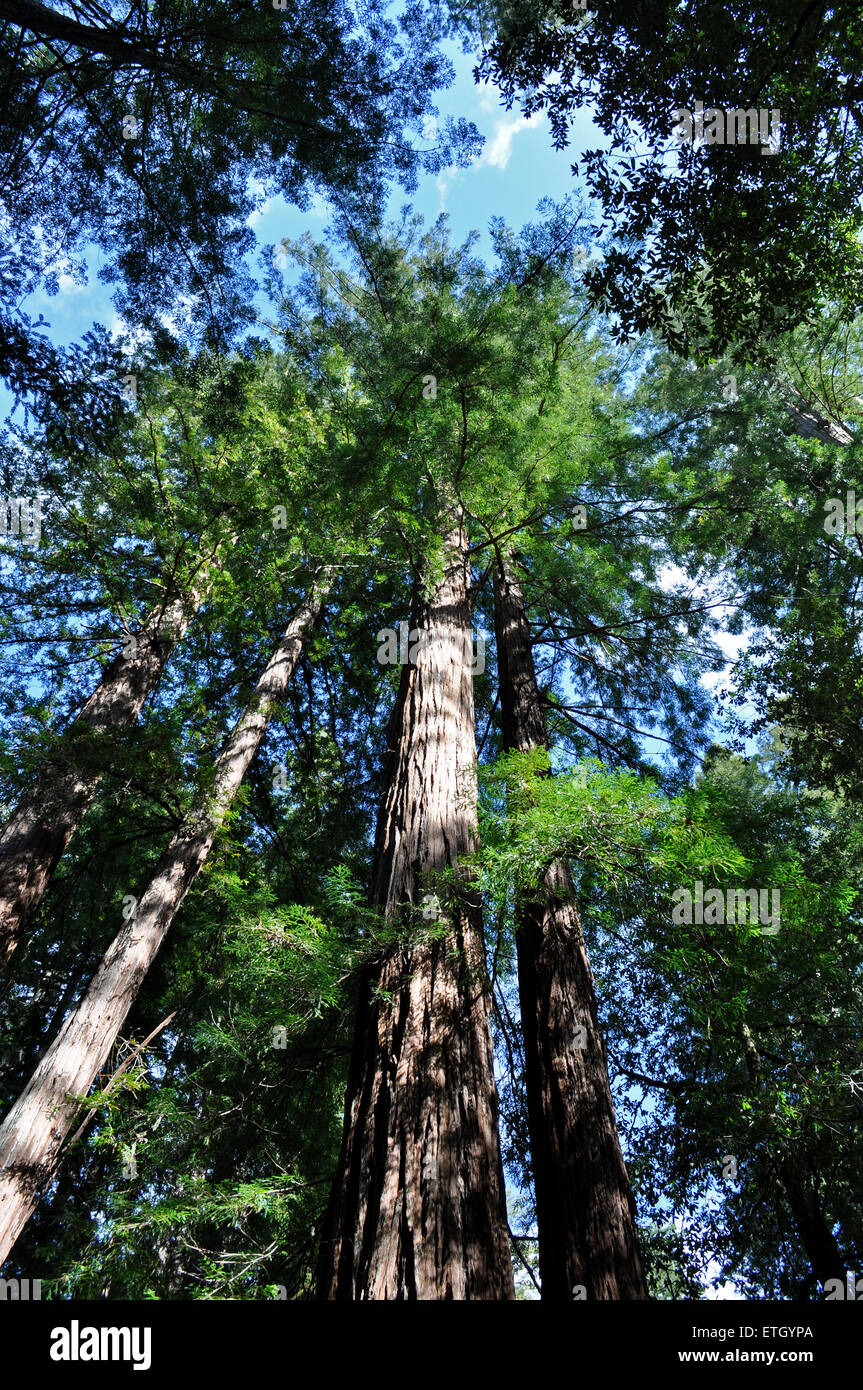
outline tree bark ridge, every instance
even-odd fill
[[[318,1296],[323,1299],[494,1300],[514,1298],[489,1020],[490,1004],[479,901],[465,858],[477,847],[476,780],[468,563],[461,521],[444,533],[445,570],[428,602],[415,599],[412,626],[424,634],[414,664],[405,665],[389,731],[387,784],[378,820],[371,898],[389,923],[403,926],[402,940],[364,973],[356,1022],[341,1153],[324,1227],[318,1270]],[[434,901],[441,904],[440,920],[418,921],[423,904],[433,913]]]

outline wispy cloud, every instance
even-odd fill
[[[75,277],[65,272],[61,272],[58,277],[59,294],[64,295],[73,295],[82,293],[90,288],[88,282]]]
[[[495,126],[484,147],[481,155],[475,167],[494,167],[502,170],[506,168],[511,157],[513,141],[517,134],[530,129],[535,129],[544,123],[545,117],[544,112],[537,112],[529,118],[515,117],[509,119],[500,118],[495,122]]]
[[[445,206],[448,195],[453,185],[478,170],[492,168],[504,171],[507,167],[512,156],[514,139],[521,132],[540,128],[545,123],[545,113],[538,112],[529,118],[496,115],[487,134],[481,155],[469,168],[464,169],[453,166],[444,170],[436,179],[441,209]],[[499,112],[499,102],[493,100],[489,94],[482,93],[479,101],[480,109],[490,114]]]

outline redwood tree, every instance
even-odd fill
[[[444,520],[444,567],[429,599],[414,601],[411,627],[420,634],[413,661],[405,663],[389,732],[387,782],[378,820],[371,899],[399,936],[365,974],[356,1022],[340,1158],[325,1221],[318,1270],[318,1294],[321,1299],[509,1299],[514,1297],[489,1024],[490,997],[485,964],[480,905],[465,858],[477,847],[476,792],[468,562],[463,517]]]
[[[310,457],[314,462],[324,415],[311,409],[287,364],[276,374],[266,353],[219,362],[204,352],[170,370],[154,368],[140,380],[137,404],[104,439],[97,429],[66,454],[66,442],[43,430],[32,438],[30,487],[51,497],[42,544],[25,558],[6,541],[14,561],[0,583],[10,639],[23,651],[41,653],[27,675],[44,703],[18,740],[4,793],[13,808],[0,829],[0,971],[19,945],[72,838],[86,816],[104,777],[127,764],[134,727],[195,615],[240,582],[250,553],[261,570],[260,517],[268,518],[271,499],[282,503],[285,530],[298,526]],[[90,689],[79,676],[73,700],[68,693],[75,671],[96,658],[98,675]],[[84,568],[87,576],[69,591],[68,575]],[[274,560],[285,543],[269,528]],[[120,640],[123,649],[105,661],[105,651]]]
[[[84,997],[66,1019],[55,1040],[42,1057],[27,1087],[8,1113],[0,1130],[0,1263],[5,1260],[54,1171],[60,1150],[78,1112],[80,1095],[86,1095],[112,1047],[142,983],[183,900],[208,855],[214,839],[264,735],[269,719],[281,702],[300,657],[305,636],[321,614],[327,586],[318,581],[293,616],[261,676],[248,703],[216,760],[212,784],[187,814],[161,858],[139,903],[133,900],[128,918],[108,949]]]
[[[635,1205],[619,1142],[591,971],[569,868],[563,859],[550,864],[533,900],[519,902],[517,909],[517,960],[525,1066],[525,1080],[539,1242],[539,1258],[543,1298],[560,1301],[578,1297],[614,1300],[648,1297],[635,1222]],[[510,560],[498,550],[495,577],[495,621],[503,743],[506,749],[526,752],[548,745],[522,593]]]
[[[162,604],[124,650],[111,661],[97,687],[74,720],[64,750],[25,792],[0,834],[0,970],[6,966],[41,901],[53,873],[93,799],[115,739],[135,724],[146,700],[156,686],[170,656],[201,601],[212,566],[209,561],[199,568],[197,580]]]

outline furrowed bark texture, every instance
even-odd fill
[[[349,1078],[342,1149],[324,1228],[318,1272],[318,1296],[323,1299],[461,1300],[514,1298],[489,1021],[490,1004],[478,897],[460,860],[477,847],[476,772],[467,559],[464,532],[458,527],[445,536],[445,572],[430,602],[415,605],[412,626],[428,634],[413,663],[403,667],[400,692],[390,725],[389,774],[378,821],[372,900],[393,921],[403,918],[405,901],[420,906],[426,893],[438,893],[441,906],[437,937],[421,932],[392,949],[366,973],[360,998]],[[455,869],[456,891],[443,891],[439,874]]]
[[[120,655],[110,663],[96,689],[69,727],[70,744],[61,760],[53,760],[24,795],[0,834],[0,971],[8,964],[43,896],[68,843],[83,820],[99,786],[105,765],[115,752],[115,737],[134,725],[149,694],[154,690],[171,654],[184,635],[189,622],[203,599],[203,582],[178,595],[156,613],[137,635],[136,650],[127,657]]]
[[[619,1142],[602,1037],[599,1029],[594,986],[568,865],[560,860],[550,865],[535,901],[518,905],[517,958],[525,1060],[528,1121],[534,1174],[542,1296],[543,1300],[572,1300],[575,1286],[583,1286],[588,1299],[639,1300],[648,1298],[635,1222],[635,1205]],[[506,748],[525,752],[548,745],[521,589],[509,562],[501,556],[495,577],[495,619],[503,738]]]
[[[161,858],[133,915],[114,939],[80,1004],[71,1013],[0,1128],[0,1265],[4,1261],[52,1175],[63,1142],[69,1132],[80,1104],[74,1097],[88,1093],[111,1048],[180,905],[206,859],[220,825],[259,746],[273,709],[281,703],[300,657],[304,637],[319,618],[325,597],[323,587],[316,586],[287,628],[259,680],[251,698],[215,761],[213,787],[195,810],[189,813]]]

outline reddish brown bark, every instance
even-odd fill
[[[528,1120],[534,1176],[542,1299],[570,1300],[579,1285],[588,1299],[635,1300],[648,1298],[635,1222],[635,1205],[619,1142],[590,967],[568,866],[559,860],[550,865],[535,900],[518,905],[517,960],[525,1060]],[[509,562],[500,555],[495,580],[495,619],[503,740],[506,748],[526,752],[548,745],[522,592]]]
[[[299,659],[305,635],[318,619],[324,600],[324,589],[317,587],[292,620],[267,665],[250,700],[216,759],[212,789],[186,817],[160,860],[133,914],[112,942],[81,1003],[72,1011],[0,1128],[0,1264],[4,1261],[53,1173],[61,1147],[78,1111],[76,1096],[88,1093],[114,1042],[181,903],[205,861],[216,834],[264,734],[273,709],[281,703]]]
[[[149,694],[155,689],[171,654],[201,602],[211,567],[199,572],[198,581],[160,607],[135,637],[135,646],[109,663],[99,684],[70,726],[61,759],[53,758],[19,802],[0,834],[0,970],[4,969],[20,941],[69,842],[85,816],[99,786],[104,769],[115,752],[117,736],[134,725]]]
[[[479,901],[463,860],[477,845],[476,782],[468,564],[460,525],[445,536],[445,572],[429,602],[415,604],[412,626],[428,634],[412,665],[405,665],[391,727],[387,786],[378,821],[372,901],[405,930],[402,941],[366,972],[357,1016],[341,1153],[322,1235],[317,1292],[322,1299],[495,1300],[514,1298],[489,1020],[489,997]],[[410,907],[436,891],[442,907],[439,923],[410,921]],[[452,891],[444,891],[440,875],[452,869]]]

